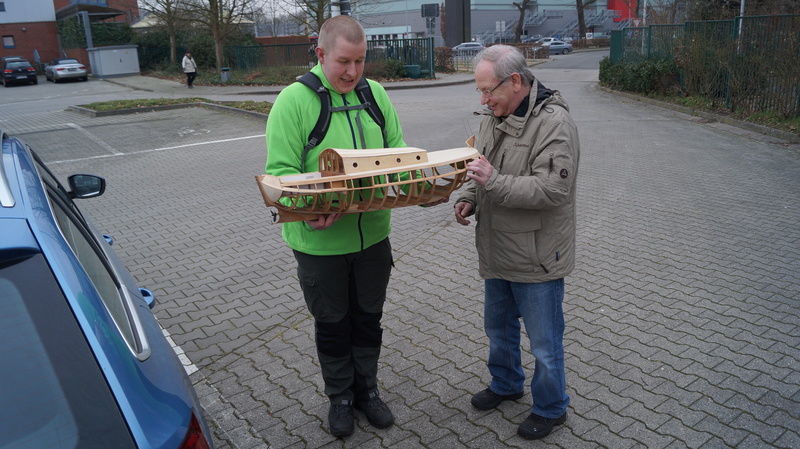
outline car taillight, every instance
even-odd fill
[[[4,69],[4,73],[12,73],[12,70],[10,69]]]
[[[62,71],[66,69],[63,68],[56,68],[56,71]]]
[[[36,70],[32,67],[28,67],[30,68],[27,68],[27,72],[28,71],[32,72]]]
[[[179,449],[210,449],[210,446],[206,438],[203,434],[202,429],[193,411],[191,418],[190,425],[184,440],[179,447]]]

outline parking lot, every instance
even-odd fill
[[[102,174],[109,182],[104,196],[80,203],[96,225],[115,238],[115,247],[141,285],[156,293],[156,315],[184,355],[211,427],[216,448],[477,448],[520,447],[597,448],[800,448],[800,193],[800,149],[798,145],[606,93],[596,86],[597,69],[560,68],[557,60],[533,68],[545,85],[562,91],[578,124],[582,147],[578,202],[578,258],[575,272],[566,280],[566,357],[568,392],[572,398],[569,421],[544,440],[532,443],[516,436],[516,427],[530,411],[530,395],[488,413],[472,409],[468,398],[487,384],[487,342],[482,327],[482,281],[478,279],[472,228],[455,224],[451,204],[430,208],[405,208],[394,211],[392,241],[395,263],[384,316],[384,344],[379,373],[382,395],[397,416],[395,427],[375,430],[357,412],[355,435],[340,441],[327,433],[328,400],[322,393],[311,320],[299,290],[293,257],[281,239],[279,225],[272,225],[255,182],[265,163],[263,119],[199,108],[95,118],[64,110],[69,105],[107,99],[189,95],[180,85],[166,85],[149,92],[113,80],[12,87],[4,90],[0,129],[25,139],[61,177],[76,172]],[[409,145],[434,150],[460,146],[477,127],[478,98],[471,83],[388,91],[397,108]],[[272,100],[275,94],[255,89],[236,93],[236,98]],[[191,95],[225,99],[227,93],[200,86]],[[585,57],[575,52],[564,59]]]

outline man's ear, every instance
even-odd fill
[[[518,73],[514,72],[510,77],[513,87],[514,91],[517,92],[523,87],[522,84],[522,76]]]
[[[316,56],[320,63],[324,63],[324,49],[321,47],[317,46],[315,49],[315,52]]]

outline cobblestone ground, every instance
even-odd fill
[[[496,448],[500,447],[607,448],[800,448],[800,306],[800,152],[797,147],[582,87],[566,86],[583,141],[579,182],[578,260],[576,270],[568,279],[565,304],[568,392],[572,399],[569,420],[546,439],[533,443],[516,436],[516,427],[530,411],[530,395],[490,412],[476,411],[468,399],[490,381],[485,365],[487,342],[482,329],[482,281],[478,280],[472,228],[454,224],[451,205],[395,210],[392,239],[396,264],[384,316],[385,338],[379,373],[382,394],[396,415],[396,425],[386,430],[374,430],[358,412],[356,434],[340,441],[327,433],[327,399],[323,396],[310,319],[297,284],[294,260],[280,238],[280,226],[271,225],[253,178],[264,164],[263,122],[202,109],[90,120],[62,111],[39,121],[38,129],[12,121],[3,126],[19,129],[31,145],[78,128],[58,124],[72,123],[96,137],[80,149],[61,148],[59,153],[41,151],[58,173],[97,172],[109,178],[109,189],[103,197],[80,204],[98,226],[116,237],[116,245],[141,285],[156,292],[158,319],[198,370],[191,376],[206,408],[216,448]],[[116,157],[104,145],[124,151]],[[173,136],[161,143],[160,134]]]

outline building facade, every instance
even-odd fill
[[[0,57],[19,56],[37,63],[43,63],[58,57],[77,57],[87,64],[85,49],[65,49],[61,47],[57,22],[78,15],[86,17],[91,21],[113,21],[130,23],[138,17],[138,4],[136,0],[0,0],[0,36],[3,44],[0,50]]]
[[[442,32],[442,17],[447,14],[445,1],[437,2],[429,0],[383,0],[370,5],[353,9],[352,16],[359,20],[365,28],[368,38],[372,40],[433,37],[436,46],[445,45],[446,38]],[[469,9],[470,20],[468,25],[470,40],[488,44],[513,40],[520,13],[511,0],[461,0],[470,2]],[[523,36],[541,35],[578,38],[578,17],[574,0],[534,0],[524,15],[523,24]],[[636,0],[599,0],[584,10],[585,20],[589,33],[603,33],[628,25],[636,8]],[[431,9],[435,9],[436,16],[431,17]]]

